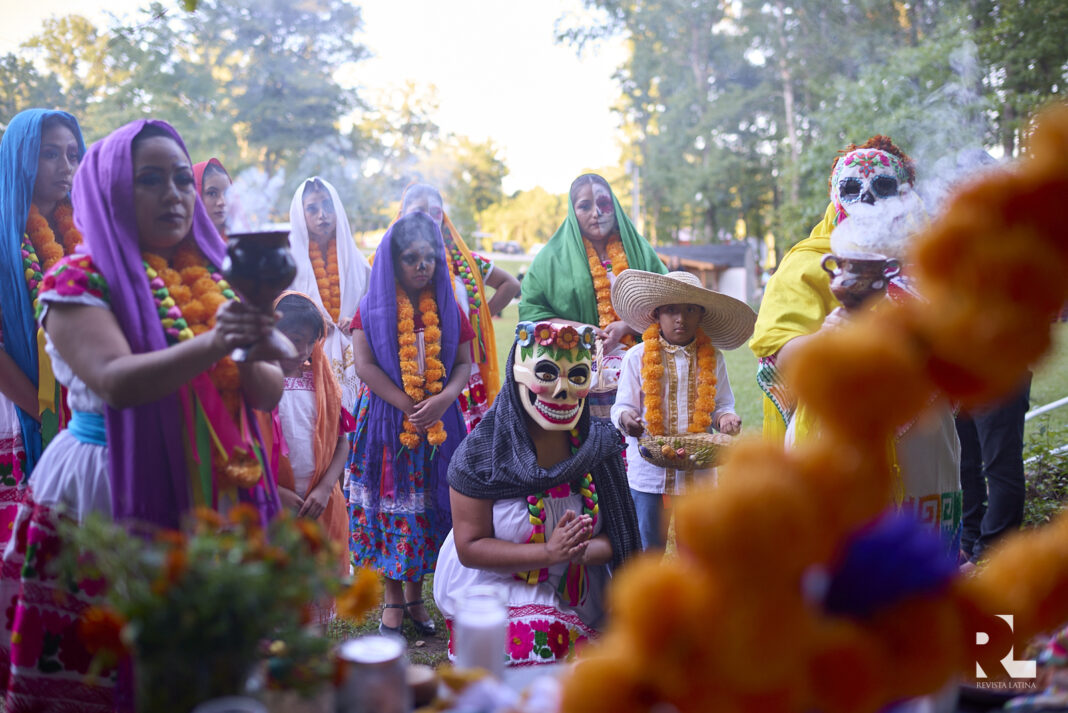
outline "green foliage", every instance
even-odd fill
[[[234,2],[227,0],[201,0],[196,13],[187,16],[182,26],[183,34],[196,40],[191,50],[203,62],[216,68],[216,88],[225,120],[233,125],[237,141],[248,144],[254,157],[269,174],[319,140],[338,135],[336,126],[341,116],[360,105],[354,92],[341,87],[333,77],[338,69],[361,60],[366,50],[352,39],[361,24],[359,10],[344,0],[303,0],[298,4],[287,0],[265,0]]]
[[[548,241],[563,221],[567,213],[567,194],[551,194],[539,187],[530,190],[518,192],[489,207],[483,214],[483,231],[493,234],[495,240],[516,241],[526,250],[539,243],[543,244]]]
[[[1025,526],[1037,526],[1049,522],[1068,502],[1068,452],[1057,452],[1058,448],[1068,444],[1068,428],[1063,427],[1050,429],[1042,425],[1029,439],[1025,451],[1028,461],[1025,466],[1026,492],[1024,519]]]
[[[57,78],[50,73],[42,74],[38,72],[32,62],[13,53],[0,56],[0,123],[0,138],[6,126],[6,122],[17,113],[25,108],[34,107],[53,108],[60,97],[61,89]]]
[[[479,229],[482,213],[503,199],[502,180],[508,172],[505,163],[498,155],[499,149],[490,141],[479,143],[465,137],[460,137],[455,142],[452,152],[454,163],[449,185],[445,194],[450,207],[450,217],[462,235],[471,236]]]
[[[155,705],[144,705],[144,710],[190,710],[200,696],[234,693],[259,659],[281,652],[261,650],[262,641],[274,639],[300,653],[316,648],[325,657],[326,644],[304,639],[312,635],[303,625],[304,607],[341,591],[336,555],[317,522],[278,516],[266,530],[260,529],[258,512],[248,504],[235,507],[228,522],[202,508],[185,533],[162,531],[146,542],[123,527],[95,516],[80,523],[61,521],[60,533],[65,543],[59,559],[60,570],[70,582],[107,581],[104,608],[115,613],[113,620],[124,624],[120,640],[132,650],[142,676],[151,676],[160,684],[152,690],[140,690],[140,696],[154,696]],[[118,651],[102,651],[100,655],[120,655]]]
[[[741,217],[750,236],[773,230],[781,250],[806,236],[825,211],[830,164],[839,150],[879,133],[887,134],[918,161],[919,171],[945,172],[937,163],[963,148],[978,147],[997,139],[1011,156],[1030,112],[1063,93],[1068,76],[1068,57],[1063,40],[1068,31],[1068,5],[1057,0],[936,0],[925,2],[789,0],[695,1],[585,0],[585,5],[599,12],[589,25],[558,28],[558,39],[583,48],[611,34],[627,38],[630,54],[618,71],[621,93],[620,111],[629,145],[626,152],[642,166],[642,202],[647,236],[668,242],[687,230],[699,241],[725,239]]]

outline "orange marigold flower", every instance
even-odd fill
[[[192,299],[192,292],[187,286],[179,284],[167,287],[169,294],[179,306]]]
[[[158,255],[151,253],[142,253],[142,259],[153,269],[158,273],[162,273],[162,271],[168,268],[167,261]]]
[[[202,505],[194,507],[193,514],[195,522],[199,525],[203,525],[213,530],[220,530],[225,524],[225,520],[216,510]]]
[[[189,268],[198,268],[203,269],[204,258],[200,254],[198,249],[187,241],[183,243],[182,247],[173,254],[172,262],[175,269],[181,272]]]
[[[63,257],[64,255],[62,246],[52,242],[41,247],[38,251],[38,257],[46,261],[57,261]]]
[[[322,529],[318,522],[305,518],[299,518],[294,522],[303,539],[313,554],[317,553],[324,547],[324,534]]]
[[[164,268],[157,270],[159,276],[168,287],[168,289],[172,286],[181,284],[181,277],[178,272],[168,267],[164,267]]]
[[[210,274],[206,267],[198,264],[193,265],[182,268],[177,265],[174,266],[178,271],[181,279],[184,284],[191,286],[200,280],[206,278],[210,279]]]
[[[206,276],[198,279],[189,285],[193,293],[194,297],[198,298],[205,294],[213,293],[217,293],[219,290],[218,286],[210,276]]]
[[[199,300],[193,299],[180,304],[182,315],[190,325],[197,323],[205,323],[208,316],[210,316],[204,305]]]
[[[228,514],[228,518],[231,523],[249,529],[258,529],[260,526],[260,515],[258,510],[250,504],[246,503],[239,503],[231,508]]]
[[[361,567],[357,569],[348,587],[340,593],[336,599],[337,613],[339,617],[359,623],[369,611],[376,609],[382,598],[382,585],[377,573],[370,569]]]
[[[221,305],[229,300],[219,292],[205,293],[198,298],[208,311],[210,316],[209,322],[214,324],[214,317],[218,309]]]
[[[31,206],[31,211],[28,217],[26,226],[27,232],[39,232],[48,227],[48,221],[36,210],[36,206]]]
[[[162,595],[171,589],[182,577],[188,568],[188,556],[185,549],[176,547],[169,550],[165,557],[161,573],[152,584],[152,589],[155,594]]]
[[[427,431],[427,442],[433,446],[439,446],[447,440],[447,433],[444,429],[442,421],[438,421]]]
[[[128,652],[128,648],[122,639],[122,632],[127,623],[126,619],[119,613],[109,607],[101,606],[93,606],[84,612],[78,623],[78,634],[87,651],[92,654],[109,653],[117,657],[125,656]]]
[[[173,547],[184,547],[186,543],[186,538],[183,532],[173,530],[160,530],[155,535],[155,541],[162,543],[167,544]]]
[[[280,568],[284,568],[289,564],[290,560],[289,556],[284,549],[273,545],[263,548],[261,555],[262,559]]]

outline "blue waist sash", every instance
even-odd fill
[[[107,446],[105,418],[102,414],[78,411],[74,410],[67,428],[79,442],[101,446]]]

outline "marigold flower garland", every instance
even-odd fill
[[[445,369],[439,357],[441,348],[441,333],[436,301],[432,289],[426,288],[420,293],[419,305],[424,331],[425,371],[420,374],[417,361],[418,355],[417,341],[414,331],[414,309],[405,291],[397,285],[396,294],[397,304],[399,361],[403,388],[406,394],[418,404],[429,395],[442,392]],[[403,446],[411,450],[419,446],[422,437],[406,415],[402,423],[404,431],[399,437]],[[436,448],[446,440],[448,436],[440,419],[427,430],[427,442]]]
[[[659,324],[655,321],[643,333],[644,352],[641,371],[645,410],[645,418],[648,434],[655,436],[664,436],[664,417],[662,407],[662,379],[664,372],[662,347]],[[697,329],[697,395],[687,430],[691,433],[704,433],[711,425],[711,414],[715,408],[716,383],[716,362],[715,351],[704,331]]]
[[[173,267],[163,257],[150,253],[142,253],[143,262],[164,331],[169,344],[176,344],[208,331],[214,326],[216,310],[226,301],[235,298],[235,294],[221,274],[202,257],[193,246],[183,245],[172,258]],[[209,376],[217,389],[227,411],[236,424],[240,422],[243,403],[240,391],[241,381],[237,366],[230,357],[224,357],[209,372]],[[262,472],[258,461],[250,454],[236,451],[226,460],[217,450],[213,456],[213,468],[231,483],[244,487],[251,487],[258,482]]]
[[[603,328],[620,319],[611,304],[611,283],[607,275],[607,270],[611,269],[613,274],[617,275],[628,268],[627,258],[621,240],[617,238],[609,241],[605,248],[609,259],[603,264],[588,238],[582,238],[586,253],[595,291],[599,323],[598,327]],[[636,343],[633,335],[626,334],[621,341],[628,348]]]
[[[21,254],[30,295],[34,308],[36,308],[38,289],[44,273],[66,255],[73,253],[75,247],[82,242],[82,235],[74,225],[72,208],[69,202],[63,202],[56,206],[53,216],[61,237],[61,242],[56,240],[55,232],[34,204],[31,204],[21,248]]]
[[[339,322],[341,305],[341,293],[336,241],[330,241],[327,250],[325,261],[319,244],[312,239],[309,243],[309,255],[318,287],[320,297],[324,307],[333,320],[335,324]]]

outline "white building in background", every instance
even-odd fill
[[[682,270],[696,274],[706,288],[712,289],[750,304],[755,308],[759,302],[761,290],[755,254],[749,241],[713,244],[659,245],[653,248],[671,271]]]

